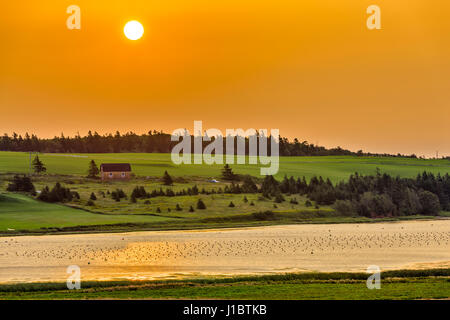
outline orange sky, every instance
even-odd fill
[[[282,136],[294,137],[327,146],[337,146],[374,152],[409,153],[433,156],[438,149],[441,155],[450,155],[450,22],[450,2],[446,0],[279,0],[275,1],[261,0],[138,0],[72,0],[68,1],[26,0],[3,2],[0,23],[1,48],[0,55],[0,132],[36,133],[41,136],[72,135],[78,131],[83,135],[90,129],[101,133],[132,130],[139,133],[154,129],[170,132],[179,127],[193,128],[193,120],[203,120],[204,128],[279,128]],[[366,9],[371,3],[381,6],[382,30],[369,31],[366,27]],[[122,31],[124,24],[133,19],[141,21],[145,29],[144,38],[134,42],[126,39]],[[67,18],[66,9],[71,3],[81,6],[81,30],[67,30],[65,22]]]

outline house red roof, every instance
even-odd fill
[[[101,171],[104,172],[127,172],[131,171],[131,165],[128,163],[109,163],[107,164],[101,164],[100,167]]]

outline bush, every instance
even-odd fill
[[[348,200],[337,200],[333,206],[333,207],[340,215],[347,216],[352,216],[356,214],[356,209],[352,201]]]
[[[245,195],[243,199],[244,203],[248,203],[248,200],[246,196]]]
[[[368,217],[385,216],[391,216],[396,215],[396,207],[392,201],[389,195],[385,194],[377,194],[370,192],[365,192],[362,196],[359,202],[358,207],[358,214]]]
[[[116,189],[116,191],[111,192],[111,195],[112,199],[117,200],[115,201],[120,202],[121,199],[124,198],[126,199],[126,195],[122,189]]]
[[[86,204],[88,206],[94,206],[95,204],[92,200],[88,200]]]
[[[201,199],[198,199],[196,206],[196,208],[202,210],[206,209],[206,205],[204,203]]]
[[[274,202],[275,201],[277,203],[282,203],[284,200],[285,202],[285,200],[281,193],[277,193],[279,194],[276,194]]]
[[[229,207],[235,207],[234,203],[231,201],[228,206]]]
[[[189,212],[194,212],[195,211],[192,205],[191,207],[190,205]]]
[[[180,205],[178,204],[176,204],[176,206],[175,210],[178,211],[182,211],[182,209]]]
[[[42,201],[54,203],[55,202],[65,202],[70,201],[73,199],[74,195],[78,198],[80,197],[75,193],[70,191],[70,190],[71,189],[62,187],[60,183],[58,182],[54,186],[51,191],[47,185],[41,192],[38,197],[38,199]]]
[[[170,175],[169,175],[167,171],[165,171],[163,177],[162,176],[162,181],[164,185],[173,185],[173,180]]]
[[[250,206],[255,206],[254,202],[252,200],[250,203]]]
[[[424,190],[420,191],[418,195],[422,206],[422,214],[429,215],[438,215],[441,209],[439,199],[435,194],[428,191],[422,191]]]
[[[275,214],[271,211],[263,211],[265,212],[261,212],[253,213],[252,215],[255,219],[260,220],[274,220],[275,218]]]
[[[34,195],[35,193],[35,188],[29,177],[25,176],[20,177],[22,176],[15,175],[12,182],[7,186],[7,191],[16,192],[26,192],[30,193]]]
[[[92,192],[90,196],[90,200],[94,201],[98,199],[97,198],[93,192]]]
[[[305,206],[307,207],[311,207],[312,205],[311,201],[310,200],[306,200],[305,202]]]
[[[157,213],[161,213],[161,211],[160,207],[157,207],[156,212]]]

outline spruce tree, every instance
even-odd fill
[[[198,199],[196,207],[198,208],[196,209],[202,209],[200,210],[206,209],[206,205],[204,203],[201,199]]]
[[[41,162],[39,158],[36,154],[36,156],[33,161],[32,164],[34,172],[38,174],[44,172],[46,172],[46,168],[42,161]]]
[[[224,168],[222,170],[222,178],[225,180],[230,180],[232,181],[236,179],[236,178],[235,174],[232,171],[231,167],[227,164],[225,164]]]
[[[165,171],[162,179],[164,185],[173,185],[173,181],[171,177],[168,173],[169,172]]]
[[[94,160],[91,160],[89,166],[88,174],[88,178],[97,178],[100,172]]]

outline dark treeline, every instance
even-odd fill
[[[61,136],[47,139],[39,138],[35,134],[30,135],[27,133],[23,136],[14,132],[11,136],[5,133],[0,139],[0,151],[10,151],[56,153],[135,153],[141,152],[152,153],[170,153],[172,149],[178,142],[171,141],[171,135],[163,132],[154,130],[144,134],[139,135],[133,132],[109,134],[101,135],[96,132],[89,131],[85,137],[78,134],[73,137],[67,137],[61,134]],[[407,156],[398,154],[396,155],[365,153],[361,150],[354,152],[339,147],[328,149],[324,147],[311,144],[306,141],[301,142],[296,138],[291,142],[287,138],[279,137],[279,151],[281,156],[331,156],[348,155],[369,156],[373,155],[382,156],[409,157],[416,158],[416,154]],[[246,154],[248,154],[249,139],[245,137]],[[203,148],[211,142],[203,141]],[[270,137],[268,137],[268,146],[270,146]],[[235,153],[236,155],[237,144],[235,142]],[[195,140],[192,138],[192,146]],[[225,155],[225,141],[224,144],[223,142]]]
[[[264,180],[261,192],[269,196],[275,196],[279,193],[300,194],[307,195],[309,199],[323,205],[333,205],[337,211],[343,214],[356,214],[367,217],[390,216],[399,216],[420,214],[429,215],[436,215],[442,210],[450,210],[450,177],[448,173],[443,176],[425,172],[414,178],[407,178],[393,177],[387,174],[382,174],[378,171],[376,175],[364,176],[357,173],[351,175],[347,181],[333,185],[329,179],[325,180],[321,177],[314,177],[307,183],[305,179],[297,179],[285,177],[283,181],[279,182],[269,176]]]

